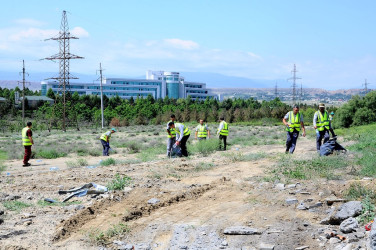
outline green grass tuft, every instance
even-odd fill
[[[116,174],[114,179],[106,185],[109,190],[121,190],[125,188],[123,187],[129,186],[132,182],[132,181],[131,177],[124,175],[126,176],[121,176],[118,174]]]

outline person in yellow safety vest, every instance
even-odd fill
[[[175,122],[176,118],[174,114],[173,113],[170,117],[171,119],[167,124],[167,128],[166,128],[168,140],[167,138],[167,157],[170,157],[171,151],[172,148],[176,141],[176,131],[168,126],[170,122]]]
[[[176,132],[178,134],[178,138],[176,138],[176,140],[175,144],[178,146],[180,146],[182,155],[183,156],[187,157],[188,155],[187,147],[186,145],[187,141],[190,136],[190,131],[188,127],[181,123],[177,123],[171,122],[169,124],[169,129],[173,128]]]
[[[225,122],[224,117],[221,117],[220,119],[220,123],[217,131],[217,135],[219,135],[219,150],[222,150],[222,139],[223,141],[224,147],[223,147],[225,152],[227,145],[227,138],[229,130],[228,128],[228,124]]]
[[[199,122],[200,124],[196,127],[195,138],[195,139],[202,140],[206,140],[206,138],[210,138],[210,132],[206,123],[204,126],[204,120],[202,119],[201,118]]]
[[[294,150],[295,150],[298,137],[301,130],[302,128],[303,132],[303,137],[307,136],[306,135],[304,124],[303,116],[299,111],[299,106],[295,104],[293,107],[293,111],[288,112],[284,117],[282,121],[286,127],[287,135],[286,145],[286,149],[285,153],[287,154],[288,153],[293,154]]]
[[[324,139],[324,143],[328,141],[330,137],[329,132],[331,128],[331,124],[330,124],[328,112],[325,109],[325,104],[320,102],[319,106],[319,110],[315,112],[313,120],[313,124],[314,128],[318,131],[316,138],[316,146],[318,153],[320,150],[320,148],[322,144],[322,139]]]
[[[100,140],[103,147],[103,156],[109,156],[110,142],[111,135],[117,131],[115,130],[117,129],[113,128],[111,130],[106,132],[101,135]]]
[[[31,148],[34,143],[33,139],[32,138],[32,132],[31,130],[32,124],[31,122],[27,122],[27,126],[26,127],[22,129],[22,137],[23,145],[25,149],[25,151],[23,163],[23,167],[27,167],[32,165],[28,162],[30,160],[32,152],[31,153]]]

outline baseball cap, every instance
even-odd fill
[[[325,107],[325,104],[324,103],[320,103],[319,105],[319,109],[321,107]]]
[[[111,129],[111,130],[116,132],[118,131],[114,128]]]

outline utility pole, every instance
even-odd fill
[[[297,78],[296,74],[298,71],[296,70],[296,66],[294,63],[294,67],[292,71],[291,72],[293,73],[293,77],[292,77],[286,80],[293,80],[293,84],[292,85],[293,91],[292,96],[293,94],[293,100],[292,98],[293,105],[295,104],[296,100],[296,93],[297,95],[296,88],[296,80],[303,79],[298,77]]]
[[[101,62],[100,64],[99,72],[100,74],[100,83],[101,99],[101,120],[102,130],[104,127],[104,112],[103,95],[103,87],[102,85],[103,81],[103,77],[102,72],[103,70],[101,66]]]
[[[22,73],[23,78],[22,83],[23,87],[22,92],[23,99],[22,100],[22,121],[24,124],[25,120],[25,85],[26,83],[25,78],[25,74],[29,75],[29,74],[25,72],[25,64],[23,59],[23,69],[21,73],[20,71],[20,75]]]
[[[64,9],[62,17],[60,30],[58,36],[45,40],[55,40],[59,42],[59,53],[44,59],[53,61],[55,60],[59,60],[59,77],[52,77],[48,79],[54,79],[59,81],[59,90],[58,92],[62,94],[63,100],[63,115],[62,119],[63,123],[63,131],[66,131],[66,92],[70,90],[70,86],[69,81],[71,79],[79,79],[70,74],[70,59],[82,59],[84,58],[70,53],[70,39],[79,39],[71,35],[69,31],[68,21],[67,20],[66,12]]]
[[[302,84],[301,82],[301,86],[300,97],[300,103],[302,103],[303,95],[303,91]]]

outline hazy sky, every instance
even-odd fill
[[[173,71],[198,72],[210,72],[256,79],[286,79],[291,77],[291,71],[295,62],[304,87],[341,88],[360,88],[365,80],[376,85],[376,14],[376,1],[372,0],[314,0],[308,1],[296,0],[233,0],[189,0],[184,1],[168,0],[139,0],[135,1],[115,0],[108,1],[88,0],[49,0],[29,1],[20,0],[16,1],[2,1],[0,11],[0,71],[20,71],[22,59],[26,60],[28,72],[58,71],[58,63],[38,60],[58,53],[58,45],[56,41],[44,41],[44,39],[55,36],[59,29],[63,10],[68,11],[68,22],[72,33],[81,39],[71,41],[71,52],[84,57],[84,60],[71,61],[71,71],[86,74],[94,74],[101,61],[107,75],[138,76],[143,75],[147,69]]]

